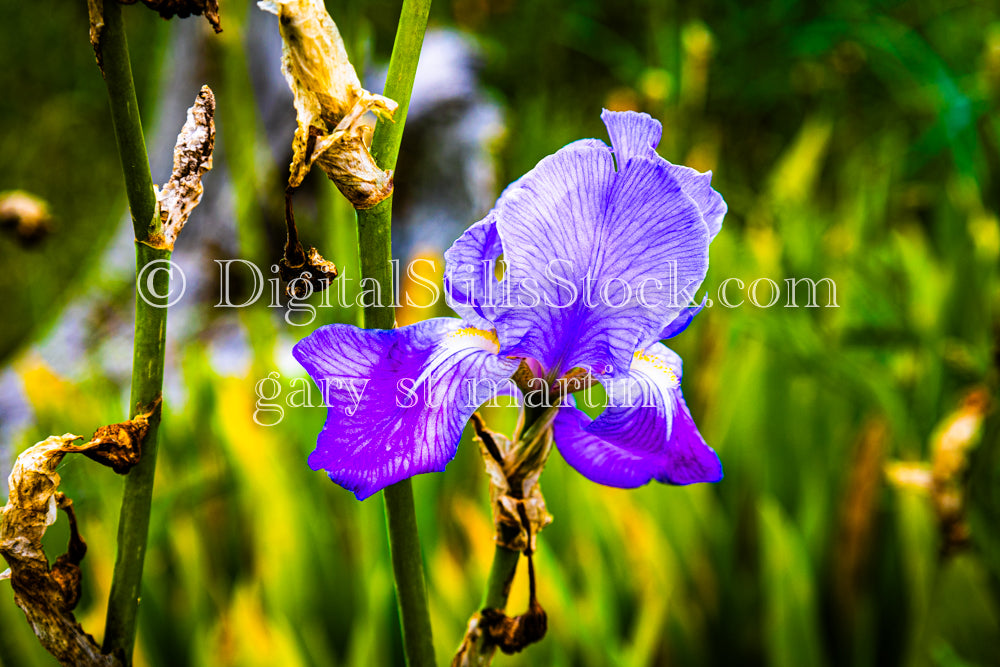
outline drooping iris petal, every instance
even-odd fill
[[[637,353],[628,377],[605,382],[608,392],[608,405],[598,419],[592,420],[572,404],[561,406],[554,425],[555,444],[569,464],[590,480],[606,485],[625,488],[640,486],[654,479],[664,483],[680,485],[702,482],[714,482],[722,479],[722,469],[718,456],[703,440],[684,401],[680,388],[681,367],[679,357],[660,343]]]
[[[293,353],[321,389],[329,409],[327,420],[308,463],[313,469],[325,469],[333,481],[356,494],[359,501],[393,483],[416,474],[443,470],[455,453],[464,427],[471,415],[516,369],[517,361],[497,356],[497,343],[492,334],[463,327],[459,319],[437,318],[394,330],[365,330],[349,325],[334,324],[320,328],[294,346]]]
[[[503,251],[499,235],[496,228],[494,213],[492,211],[487,217],[468,228],[445,253],[444,287],[448,305],[468,323],[478,328],[489,330],[493,328],[493,304],[499,296],[495,274],[496,261]]]
[[[666,322],[672,321],[685,307],[707,272],[709,233],[696,205],[682,190],[665,160],[633,157],[616,173],[611,151],[601,142],[589,140],[571,144],[545,159],[502,195],[495,210],[496,222],[508,270],[501,285],[505,299],[494,307],[494,320],[504,355],[533,357],[557,375],[578,366],[600,373],[626,374],[635,348],[654,340]]]
[[[608,130],[619,167],[633,157],[642,157],[661,160],[669,166],[670,173],[680,184],[685,193],[697,204],[707,225],[712,239],[720,231],[723,219],[727,211],[727,205],[719,193],[711,187],[711,171],[702,173],[686,166],[671,164],[656,153],[655,149],[662,137],[662,126],[659,121],[644,113],[632,112],[615,112],[604,110],[601,116]]]
[[[671,338],[680,334],[688,327],[695,316],[704,308],[708,298],[706,295],[700,305],[686,308],[679,313],[671,322],[659,332],[658,339],[662,340]]]

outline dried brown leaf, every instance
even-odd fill
[[[516,653],[543,638],[547,630],[547,615],[538,601],[533,555],[536,550],[536,534],[552,521],[537,481],[552,448],[552,423],[555,409],[540,414],[529,429],[522,431],[523,423],[519,421],[517,442],[488,429],[478,412],[473,414],[472,423],[490,481],[490,492],[497,545],[513,551],[523,551],[528,563],[529,606],[525,614],[509,617],[504,609],[484,608],[472,616],[463,639],[451,663],[451,667],[486,667],[491,664],[497,648],[508,654]],[[513,577],[513,571],[506,585],[508,590]]]
[[[16,604],[22,609],[44,648],[65,665],[117,666],[122,663],[114,656],[102,654],[94,639],[82,629],[72,612],[79,598],[81,585],[79,565],[87,548],[78,532],[71,501],[57,490],[61,479],[56,470],[65,455],[72,452],[83,452],[100,447],[100,443],[92,441],[82,445],[71,444],[80,437],[66,434],[48,438],[25,451],[17,459],[9,479],[9,499],[0,519],[0,552],[10,567],[10,579]],[[55,522],[58,509],[63,509],[69,515],[71,536],[67,553],[57,558],[51,569],[42,546],[42,538],[48,527]]]
[[[306,253],[301,264],[297,263],[293,264],[284,256],[279,262],[279,275],[287,284],[286,293],[289,297],[298,298],[306,298],[308,290],[301,281],[305,280],[311,287],[313,293],[327,289],[332,281],[339,275],[334,263],[323,258],[315,247],[310,247]]]
[[[35,244],[47,235],[51,229],[52,219],[46,202],[31,194],[23,191],[10,191],[0,193],[0,228],[11,230],[23,244],[28,245]]]
[[[84,632],[72,613],[80,597],[81,577],[79,566],[86,552],[86,545],[79,534],[71,500],[59,491],[60,477],[56,470],[67,453],[80,453],[123,474],[139,461],[150,418],[160,409],[158,399],[149,410],[128,421],[99,428],[88,443],[74,444],[81,437],[70,434],[52,436],[23,452],[17,459],[9,479],[9,499],[0,516],[0,553],[11,568],[0,579],[9,578],[14,591],[15,601],[24,613],[43,646],[63,664],[108,666],[122,664],[116,657],[103,654],[91,636]],[[70,539],[67,553],[59,556],[50,568],[42,546],[42,539],[48,527],[56,521],[57,508],[66,511],[70,524]]]
[[[212,168],[212,155],[214,147],[215,131],[214,121],[215,101],[214,94],[208,86],[202,86],[193,106],[187,111],[187,119],[178,136],[174,151],[173,171],[169,180],[156,194],[162,227],[162,236],[150,238],[147,243],[153,247],[172,250],[176,239],[186,223],[191,213],[199,203],[203,193],[202,176]]]
[[[494,609],[485,609],[480,612],[480,625],[486,636],[487,643],[498,646],[504,653],[509,655],[519,652],[531,644],[539,641],[545,636],[547,629],[547,614],[536,599],[532,598],[529,604],[529,609],[523,614],[509,618],[502,610]]]
[[[149,411],[135,416],[132,420],[100,427],[96,430],[88,444],[92,446],[83,452],[87,457],[112,469],[119,474],[126,474],[141,460],[142,447],[149,429],[149,421],[160,408],[161,403],[159,398]]]
[[[204,15],[216,33],[223,31],[220,22],[218,0],[142,0],[143,4],[159,13],[162,18],[169,19],[176,15],[180,18],[186,18],[192,15]],[[127,4],[132,4],[136,0],[130,0]]]
[[[490,479],[490,493],[495,529],[495,540],[499,545],[515,551],[534,551],[537,534],[552,521],[552,516],[548,513],[538,480],[552,446],[551,428],[540,429],[537,441],[517,445],[504,435],[488,429],[478,413],[474,413],[472,419],[476,440],[480,446],[487,474]],[[524,520],[526,516],[528,523],[526,527]]]
[[[941,555],[949,555],[966,547],[969,543],[971,535],[966,515],[969,454],[979,444],[984,419],[990,409],[991,397],[985,388],[974,388],[966,393],[959,408],[950,414],[937,428],[931,442],[931,462],[891,462],[886,465],[886,475],[894,485],[928,494],[934,507],[941,537]]]
[[[392,100],[365,90],[348,58],[345,46],[336,25],[321,0],[263,0],[258,4],[261,8],[278,16],[283,43],[282,69],[294,95],[298,126],[293,141],[293,159],[290,169],[289,186],[298,187],[315,162],[357,209],[370,208],[389,196],[393,188],[392,172],[379,169],[364,141],[371,124],[366,115],[369,111],[390,120],[398,105]]]
[[[103,6],[103,0],[87,0],[89,23],[90,27],[89,32],[89,37],[95,56],[99,68],[103,75],[103,60],[101,46],[101,39],[104,27]]]

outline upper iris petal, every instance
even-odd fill
[[[685,308],[704,278],[708,264],[708,245],[721,223],[726,204],[709,185],[711,176],[671,164],[655,153],[662,126],[646,114],[604,112],[613,150],[595,138],[574,142],[546,158],[503,192],[494,210],[483,220],[469,228],[446,254],[446,285],[456,311],[473,326],[497,328],[503,354],[537,359],[549,374],[560,375],[575,366],[618,376],[627,372],[633,351],[658,339],[662,331],[676,331],[694,315]],[[502,253],[507,273],[499,282],[489,269]]]
[[[468,228],[445,253],[444,287],[448,305],[469,324],[482,329],[493,328],[494,309],[492,305],[499,295],[498,282],[494,273],[495,263],[503,251],[499,235],[496,228],[495,216],[492,211],[487,217]]]
[[[494,214],[508,269],[502,284],[505,302],[495,306],[493,321],[499,334],[502,354],[537,358],[549,372],[558,375],[576,366],[616,375],[627,372],[634,349],[653,340],[662,328],[682,311],[707,272],[710,235],[697,204],[683,191],[667,161],[634,155],[616,170],[612,150],[598,141],[576,142],[547,157],[501,196]]]
[[[727,211],[726,203],[718,192],[711,188],[712,171],[703,173],[682,165],[674,165],[658,155],[655,150],[662,136],[662,126],[659,121],[644,113],[634,112],[615,112],[604,110],[601,117],[607,127],[614,151],[619,167],[633,157],[642,157],[659,160],[667,164],[670,172],[680,184],[684,192],[696,203],[713,239],[720,231],[723,219]]]

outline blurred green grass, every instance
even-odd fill
[[[541,482],[555,521],[539,538],[540,598],[550,617],[549,637],[519,656],[497,658],[503,665],[1000,665],[1000,457],[995,416],[972,454],[968,488],[971,547],[942,558],[938,520],[927,497],[888,485],[880,469],[888,460],[927,460],[938,428],[973,386],[996,392],[1000,177],[997,102],[1000,86],[1000,22],[990,5],[947,1],[794,3],[528,2],[513,0],[455,0],[435,5],[432,20],[472,31],[484,41],[485,81],[507,110],[509,130],[498,158],[504,184],[565,143],[584,136],[603,137],[600,106],[644,109],[665,122],[664,157],[713,172],[731,210],[711,252],[710,295],[727,279],[833,278],[840,308],[785,308],[725,307],[716,300],[673,345],[685,360],[684,392],[707,441],[720,452],[727,478],[713,487],[614,490],[591,485],[554,456]],[[322,409],[289,410],[279,427],[253,424],[253,385],[298,332],[276,331],[262,310],[243,313],[256,348],[252,372],[241,378],[215,372],[202,345],[187,345],[180,354],[185,401],[166,404],[137,660],[145,665],[402,665],[380,501],[358,502],[304,464],[324,417]],[[0,346],[24,381],[37,416],[15,450],[57,432],[87,433],[122,416],[122,389],[97,376],[71,383],[24,351],[54,314],[46,306],[74,289],[86,248],[94,259],[122,210],[118,173],[98,75],[90,60],[82,8],[52,3],[51,22],[38,22],[24,3],[2,8],[4,84],[1,187],[24,187],[49,198],[62,227],[41,249],[24,252],[2,238],[5,313]],[[485,479],[474,446],[466,441],[446,473],[415,480],[439,660],[449,657],[479,599],[492,550]],[[110,577],[120,480],[86,461],[68,461],[61,472],[90,548],[84,563],[85,596],[77,617],[99,637]],[[13,666],[49,665],[6,586],[0,583],[0,663]],[[345,34],[370,34],[376,55],[389,52],[397,4],[376,0],[360,12],[329,3]],[[172,25],[129,8],[140,89],[152,91],[156,52]],[[246,98],[239,69],[245,42],[227,36],[222,72],[208,72],[221,104]],[[335,198],[323,198],[317,218],[341,225],[330,232],[351,267],[349,213]],[[241,224],[265,217],[249,203],[256,167],[243,164]],[[218,131],[252,143],[253,118],[235,116]],[[66,536],[60,522],[46,539],[50,555],[59,554]],[[511,609],[526,606],[526,581],[517,579]],[[240,238],[250,254],[262,252],[251,226]],[[490,422],[512,425],[510,410],[493,410]],[[223,0],[223,19],[239,16],[233,0]],[[25,275],[38,292],[20,290]]]

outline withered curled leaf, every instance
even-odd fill
[[[176,15],[179,18],[186,18],[192,15],[204,15],[216,33],[222,32],[220,21],[218,0],[142,0],[143,4],[159,13],[162,18],[169,19]],[[133,4],[136,0],[129,0],[126,4]]]
[[[398,105],[392,100],[365,90],[348,58],[345,46],[336,25],[321,0],[262,0],[258,3],[261,8],[278,16],[283,45],[282,69],[292,91],[297,115],[297,127],[293,142],[293,159],[290,169],[289,186],[294,188],[300,185],[313,164],[317,164],[357,209],[371,208],[389,196],[393,188],[392,172],[379,169],[364,140],[370,126],[365,114],[369,111],[390,120]]]
[[[283,256],[279,261],[279,274],[282,280],[286,282],[286,294],[291,298],[303,299],[328,288],[333,280],[338,277],[338,271],[334,263],[325,259],[315,247],[310,247],[307,252],[299,239],[297,227],[295,223],[292,201],[293,188],[288,187],[285,194],[285,205],[287,236]]]
[[[529,602],[529,608],[525,613],[514,617],[507,616],[503,610],[487,608],[473,615],[468,624],[465,636],[451,663],[451,667],[484,667],[491,665],[496,648],[509,655],[519,652],[528,646],[541,640],[547,632],[547,615],[537,599],[532,597]]]
[[[145,242],[152,247],[172,250],[176,239],[186,223],[191,213],[199,203],[203,193],[202,176],[211,169],[215,135],[214,115],[215,111],[215,96],[208,86],[202,87],[193,105],[187,112],[187,119],[178,136],[174,151],[173,169],[170,179],[157,193],[157,201],[162,228],[161,236],[153,236]]]
[[[992,398],[986,388],[978,387],[970,390],[965,394],[958,409],[947,416],[935,431],[931,444],[931,458],[930,462],[897,461],[889,462],[885,467],[886,476],[895,487],[908,489],[929,495],[937,516],[941,542],[941,555],[948,556],[968,547],[972,536],[967,518],[968,490],[968,471],[972,450],[980,443],[984,419],[991,408]]]
[[[103,75],[103,62],[101,46],[101,39],[104,27],[104,17],[103,0],[87,0],[89,24],[89,37],[95,56],[99,68]]]
[[[523,614],[512,617],[507,616],[502,610],[494,609],[485,609],[480,612],[480,623],[485,635],[486,642],[498,646],[504,653],[509,655],[519,652],[531,644],[539,641],[545,636],[547,629],[547,614],[536,599],[533,596],[529,603],[529,609]]]
[[[87,548],[78,532],[71,501],[57,490],[61,479],[56,470],[66,453],[87,451],[102,446],[94,441],[81,445],[73,445],[79,436],[66,434],[48,438],[25,451],[17,459],[9,479],[9,499],[0,517],[0,552],[10,567],[9,577],[14,593],[15,603],[22,609],[44,648],[65,665],[82,665],[116,666],[122,664],[116,657],[103,654],[93,638],[83,630],[72,612],[79,598],[81,585],[79,565]],[[42,546],[42,538],[48,527],[55,522],[58,509],[64,509],[70,520],[70,540],[67,553],[57,558],[51,568]]]
[[[112,469],[118,474],[127,474],[141,459],[143,445],[149,428],[149,421],[159,410],[162,402],[158,398],[148,410],[125,422],[102,426],[95,431],[88,446],[83,452],[87,457]]]
[[[537,482],[537,478],[551,445],[551,429],[546,425],[536,432],[543,435],[545,450],[540,457],[533,455],[517,456],[517,448],[504,436],[487,430],[479,414],[474,413],[473,423],[491,481],[491,492],[497,544],[511,550],[521,550],[528,560],[529,606],[525,613],[509,617],[503,608],[485,608],[474,614],[468,624],[466,633],[451,663],[452,667],[489,667],[497,647],[506,654],[513,654],[542,639],[547,631],[547,615],[537,598],[536,577],[533,558],[536,532],[553,520],[547,512]],[[524,498],[515,498],[517,487],[525,490]],[[530,441],[525,448],[530,449],[538,444]],[[512,570],[507,585],[508,589],[514,576]],[[512,488],[511,479],[520,480]]]
[[[10,578],[16,603],[24,613],[43,646],[64,665],[87,666],[110,666],[123,664],[117,657],[103,654],[93,638],[82,629],[72,612],[80,598],[81,578],[79,566],[86,552],[86,545],[79,534],[71,500],[57,490],[61,480],[56,470],[67,453],[79,453],[110,467],[120,474],[125,473],[139,461],[150,418],[157,414],[161,404],[159,398],[145,412],[128,421],[99,428],[88,443],[74,444],[81,437],[70,434],[52,436],[23,452],[17,459],[9,479],[9,500],[0,512],[0,553],[10,567],[3,578]],[[70,525],[70,542],[66,553],[58,557],[50,569],[41,538],[56,519],[57,508],[67,512]]]
[[[31,245],[36,243],[46,236],[51,228],[52,219],[46,202],[29,193],[17,190],[0,193],[0,229],[11,230],[24,245]]]
[[[289,297],[298,298],[306,298],[311,294],[327,289],[332,281],[339,275],[334,263],[323,258],[315,247],[310,247],[303,257],[301,263],[284,256],[279,262],[279,275],[287,284],[286,293]],[[312,288],[311,292],[307,291],[303,280]]]
[[[514,551],[534,551],[536,534],[553,521],[548,511],[538,483],[538,479],[552,446],[551,429],[545,428],[537,431],[539,437],[528,443],[513,443],[508,437],[488,429],[478,413],[474,413],[472,419],[476,440],[480,446],[486,470],[490,480],[490,493],[495,529],[495,539],[498,544]],[[522,509],[526,517],[521,516]]]

